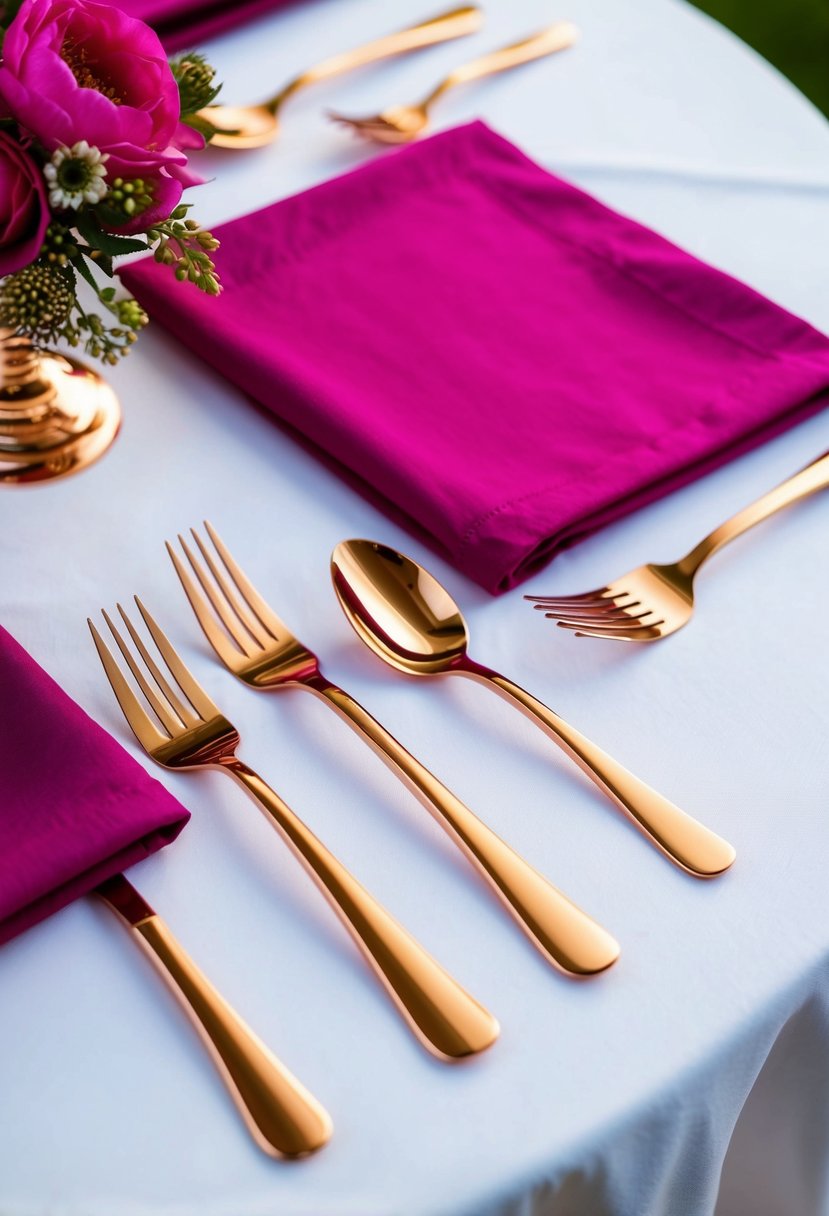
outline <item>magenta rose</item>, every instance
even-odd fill
[[[38,165],[31,158],[25,149],[6,132],[0,130],[0,277],[17,271],[33,261],[42,246],[49,218],[44,182]]]
[[[193,131],[179,123],[179,91],[158,37],[146,24],[109,5],[87,0],[24,0],[6,33],[0,67],[0,106],[49,151],[84,140],[107,155],[107,178],[141,178],[153,184],[154,205],[142,215],[143,227],[170,214],[184,187],[199,180],[188,173],[183,147],[192,146]]]

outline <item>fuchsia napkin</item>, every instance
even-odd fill
[[[148,23],[156,30],[167,51],[196,48],[205,41],[276,8],[284,7],[293,0],[118,0],[118,6],[131,15]]]
[[[337,462],[364,490],[466,574],[492,592],[505,591],[535,571],[564,547],[772,437],[829,404],[829,341],[808,324],[541,168],[479,122],[384,156],[349,174],[218,228],[224,293],[216,300],[182,288],[166,268],[144,258],[122,275],[147,310],[195,352]]]
[[[100,882],[175,840],[190,814],[71,699],[59,687],[6,631],[0,627],[0,944],[89,891]]]

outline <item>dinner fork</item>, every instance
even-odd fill
[[[101,662],[125,717],[142,746],[157,763],[172,769],[217,768],[231,775],[258,803],[337,912],[415,1032],[439,1057],[459,1059],[487,1048],[498,1036],[498,1023],[369,894],[274,791],[236,755],[240,735],[191,674],[146,607],[136,597],[136,603],[161,660],[160,666],[123,608],[117,607],[132,640],[134,652],[106,611],[102,615],[146,704],[142,703],[92,621],[88,622]]]
[[[333,121],[349,127],[367,139],[386,144],[400,144],[413,140],[427,129],[430,107],[449,90],[462,84],[524,64],[570,47],[577,39],[579,30],[570,22],[558,22],[517,43],[494,51],[456,68],[445,78],[419,103],[392,107],[374,116],[361,118],[349,117],[337,112],[330,112],[329,116]]]
[[[239,679],[255,689],[272,690],[293,686],[307,688],[328,703],[379,755],[424,804],[481,873],[543,954],[565,971],[585,975],[606,969],[619,955],[619,944],[496,835],[349,694],[329,681],[322,672],[317,656],[299,641],[256,590],[210,524],[205,522],[212,549],[191,529],[201,560],[180,534],[179,541],[195,580],[171,544],[166,547],[203,632],[219,658]]]
[[[576,635],[639,642],[655,641],[674,633],[690,620],[694,607],[693,581],[701,566],[722,547],[780,510],[829,486],[829,456],[828,452],[720,525],[676,563],[662,565],[650,564],[642,566],[603,587],[580,595],[525,598],[561,627],[575,631]]]
[[[322,1147],[330,1138],[332,1127],[328,1114],[255,1035],[208,981],[163,921],[123,874],[117,874],[97,886],[95,891],[140,942],[188,1014],[206,1044],[254,1140],[268,1154],[294,1158],[307,1155]]]

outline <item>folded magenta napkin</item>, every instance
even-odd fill
[[[561,550],[606,524],[692,480],[829,404],[829,339],[753,291],[541,168],[481,123],[473,123],[379,158],[349,174],[218,228],[223,294],[217,299],[181,289],[167,268],[145,258],[124,270],[123,278],[149,312],[204,359],[334,461],[367,493],[463,572],[495,594],[522,581]]]
[[[5,630],[0,627],[0,944],[89,891],[100,882],[163,847],[179,834],[190,814],[70,698]]]
[[[191,49],[229,29],[252,20],[265,13],[298,0],[118,0],[119,7],[131,15],[148,23],[156,30],[166,50]]]

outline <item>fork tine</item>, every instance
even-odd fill
[[[526,601],[542,606],[565,605],[565,606],[586,603],[597,603],[609,597],[610,587],[603,587],[592,591],[576,595],[554,596],[531,596],[527,595],[523,597]]]
[[[120,603],[118,603],[117,608],[148,670],[175,713],[185,726],[195,726],[202,720],[193,711],[181,701],[166,679]]]
[[[228,580],[228,568],[223,572],[218,563],[196,531],[191,528],[191,533],[215,580],[234,612],[244,626],[263,649],[267,646],[269,629],[252,611],[243,594],[240,599],[239,588],[234,582],[233,576]]]
[[[87,621],[97,651],[114,694],[130,727],[145,750],[151,752],[169,742],[169,736],[162,734],[129,685],[112,653],[103,640],[91,619]]]
[[[618,607],[610,606],[606,609],[584,610],[583,611],[571,610],[566,611],[560,610],[547,611],[544,615],[549,619],[557,619],[601,625],[618,623],[626,624],[648,614],[649,610],[637,602],[628,606]]]
[[[552,612],[544,613],[545,619],[563,623],[574,628],[586,627],[601,628],[629,627],[635,622],[635,618],[628,617],[623,614],[611,616],[604,614],[567,614]]]
[[[195,555],[181,534],[178,534],[179,543],[199,584],[210,603],[216,616],[220,620],[226,631],[236,644],[240,652],[248,658],[252,658],[254,650],[263,650],[263,645],[257,636],[238,619],[238,614],[234,613],[232,606],[223,601],[220,593]]]
[[[560,620],[556,622],[559,627],[571,630],[578,637],[597,637],[615,640],[646,640],[651,636],[658,637],[658,626],[665,624],[663,620],[652,621],[647,624],[640,624],[633,622],[628,626],[605,626],[601,624],[594,625],[578,624],[572,625]]]
[[[205,520],[204,526],[224,565],[248,606],[255,614],[274,640],[278,641],[290,632],[285,624],[262,597],[236,562],[209,521]]]
[[[201,627],[210,644],[225,664],[232,667],[241,654],[249,657],[246,652],[234,646],[228,637],[216,623],[206,602],[199,592],[179,557],[169,542],[165,541],[167,550],[186,595]]]
[[[136,594],[135,602],[156,645],[178,685],[195,710],[204,719],[221,716],[219,709],[191,674],[178,655],[174,648],[148,610]]]
[[[166,730],[169,736],[173,737],[181,732],[184,723],[177,718],[170,705],[160,698],[147,679],[143,671],[123,637],[106,611],[102,609],[102,614],[117,645],[133,676],[154,713]]]

